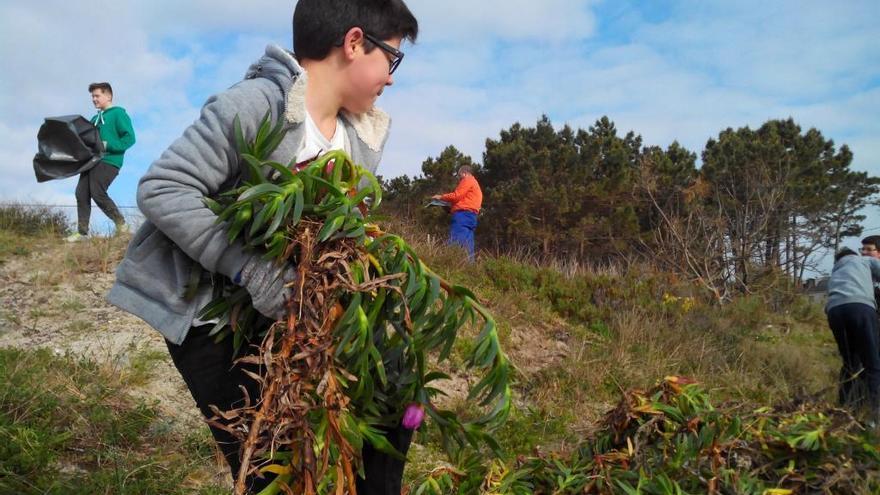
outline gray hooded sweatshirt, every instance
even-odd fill
[[[856,255],[848,255],[841,258],[834,264],[828,284],[828,298],[825,308],[826,312],[836,306],[852,303],[864,304],[876,309],[873,286],[873,281],[880,281],[880,260],[873,258]]]
[[[252,139],[264,114],[270,110],[273,122],[282,117],[289,131],[270,159],[287,164],[302,146],[305,135],[305,91],[308,76],[295,60],[292,53],[274,45],[269,45],[262,58],[250,66],[243,81],[207,100],[198,119],[154,162],[140,181],[137,192],[137,204],[147,220],[132,238],[125,255],[116,272],[116,281],[106,298],[110,303],[141,318],[175,344],[182,344],[198,311],[212,299],[212,274],[234,278],[250,258],[263,254],[244,250],[242,242],[228,243],[226,225],[217,223],[215,214],[204,205],[202,199],[227,190],[236,184],[241,172],[234,138],[233,119],[238,114],[246,138]],[[375,173],[388,133],[390,118],[376,107],[363,114],[340,113],[347,136],[346,146],[355,162]],[[187,289],[197,284],[194,294]],[[199,273],[208,274],[191,280]]]

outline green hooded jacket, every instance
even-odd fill
[[[124,154],[135,142],[135,135],[130,118],[123,107],[113,106],[96,114],[91,121],[99,130],[102,139],[105,143],[105,154],[102,161],[118,168],[122,167]]]

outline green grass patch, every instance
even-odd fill
[[[187,480],[198,478],[212,460],[203,438],[190,438],[182,433],[174,433],[152,405],[130,398],[126,387],[118,375],[94,362],[70,357],[58,357],[45,350],[31,351],[0,349],[0,379],[4,384],[0,397],[0,493],[33,494],[69,494],[74,486],[77,493],[150,494],[225,493],[229,489],[207,484],[196,485]],[[181,436],[181,442],[168,441],[176,434]]]
[[[150,349],[140,349],[132,357],[127,370],[126,382],[131,385],[136,386],[142,385],[146,383],[154,376],[156,365],[169,359],[169,355],[166,350]]]
[[[80,334],[89,333],[95,331],[96,328],[93,322],[86,320],[77,319],[68,324],[66,327],[67,330],[73,333]]]
[[[67,219],[63,212],[45,206],[26,206],[13,204],[8,206],[0,206],[0,265],[17,256],[26,256],[42,248],[43,240],[52,238],[56,240],[58,236],[66,235],[69,230],[67,224]]]
[[[626,302],[638,304],[643,308],[660,308],[663,303],[663,293],[670,288],[666,277],[649,273],[627,274],[617,276],[599,273],[568,276],[551,267],[532,266],[510,258],[501,257],[487,259],[481,264],[483,279],[490,282],[497,289],[504,292],[524,292],[550,307],[556,314],[573,322],[594,325],[598,334],[606,333],[602,322],[608,320],[615,308]]]
[[[79,299],[74,297],[75,298],[69,298],[65,300],[61,303],[60,308],[65,312],[77,312],[82,310],[86,308],[85,304]]]
[[[24,236],[8,231],[0,230],[0,264],[4,263],[10,259],[17,256],[25,256],[31,253],[30,245],[33,241]]]

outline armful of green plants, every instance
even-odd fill
[[[224,426],[245,441],[241,479],[259,469],[276,472],[305,492],[324,493],[332,486],[354,486],[353,475],[364,440],[379,450],[398,456],[381,431],[398,425],[406,405],[417,404],[431,417],[450,453],[466,447],[499,449],[490,432],[507,418],[511,405],[509,362],[500,347],[495,320],[469,289],[446,282],[426,266],[402,237],[383,232],[369,220],[369,211],[381,205],[382,193],[377,178],[340,150],[329,151],[300,170],[268,159],[286,132],[281,120],[273,126],[267,113],[253,141],[246,141],[237,118],[234,123],[244,183],[213,198],[205,198],[205,203],[229,228],[229,241],[242,240],[247,248],[279,263],[295,266],[299,276],[284,320],[273,323],[254,310],[248,291],[227,280],[215,285],[215,299],[201,310],[200,319],[218,320],[212,332],[218,340],[232,336],[235,348],[260,342],[258,355],[244,356],[241,361],[263,364],[261,399],[237,411],[217,411],[227,421]],[[429,354],[439,364],[448,358],[461,328],[469,323],[482,325],[466,363],[484,376],[471,388],[468,398],[484,411],[480,417],[464,420],[451,411],[437,409],[431,400],[442,392],[431,383],[450,377],[430,367]],[[291,452],[280,462],[277,452]]]

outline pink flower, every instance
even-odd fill
[[[405,410],[402,420],[403,427],[412,430],[417,429],[421,424],[424,418],[424,409],[421,403],[410,403]]]

